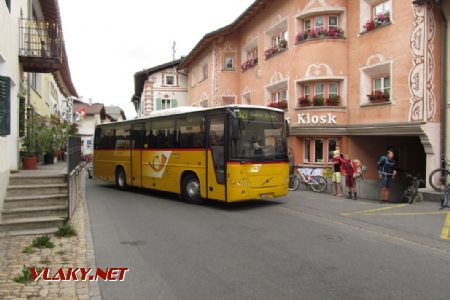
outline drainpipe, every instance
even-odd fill
[[[446,153],[447,147],[446,143],[447,135],[447,109],[448,111],[447,104],[447,81],[448,59],[447,55],[448,47],[447,32],[448,34],[447,26],[448,22],[442,8],[441,12],[442,24],[442,45],[441,47],[443,63],[443,67],[441,71],[442,77],[442,86],[441,90],[442,96],[441,122],[441,160],[442,168],[446,168]]]

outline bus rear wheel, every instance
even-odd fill
[[[116,187],[120,190],[125,190],[127,187],[126,179],[126,175],[124,170],[122,167],[118,167],[116,171],[116,177],[115,179],[116,183]]]
[[[200,183],[197,177],[193,174],[188,174],[183,177],[181,185],[181,195],[182,199],[189,203],[194,204],[199,204],[203,203],[203,199],[201,198],[200,187]]]

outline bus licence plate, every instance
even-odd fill
[[[273,194],[269,193],[265,194],[260,194],[261,199],[271,199],[273,198]]]

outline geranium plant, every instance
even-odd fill
[[[340,96],[338,95],[334,95],[329,97],[325,100],[327,106],[338,106],[340,102]]]
[[[372,19],[367,21],[365,25],[362,27],[367,31],[371,31],[379,27],[390,23],[390,17],[389,13],[380,13]]]
[[[296,35],[296,42],[297,44],[306,40],[311,40],[321,38],[329,38],[333,39],[342,38],[344,37],[344,31],[340,28],[335,28],[333,27],[328,30],[324,29],[312,29],[308,31],[300,32]]]
[[[369,101],[376,103],[381,102],[386,102],[390,101],[390,94],[386,92],[380,91],[375,91],[370,94],[367,95]]]
[[[243,72],[253,67],[258,64],[258,58],[251,58],[241,65],[241,71]]]
[[[271,107],[281,109],[286,109],[288,108],[288,104],[287,100],[281,100],[283,101],[272,102],[268,104],[268,107]]]
[[[285,50],[286,50],[288,45],[286,40],[281,40],[277,45],[270,48],[265,51],[265,58],[268,59],[273,56]]]
[[[323,106],[324,104],[324,97],[321,95],[315,95],[313,99],[313,105],[316,106]]]
[[[300,107],[311,106],[311,102],[309,98],[309,96],[303,96],[305,97],[300,97],[298,100],[299,105]]]

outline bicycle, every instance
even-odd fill
[[[289,191],[295,191],[299,188],[301,183],[303,183],[307,185],[315,192],[322,192],[326,190],[327,186],[327,181],[325,177],[320,175],[314,175],[312,174],[315,169],[311,169],[311,170],[309,174],[305,174],[305,173],[297,170],[296,174],[290,176],[289,183]]]
[[[404,191],[403,196],[403,201],[407,203],[412,204],[415,200],[419,194],[419,188],[421,184],[424,184],[424,181],[417,176],[412,174],[412,173],[405,171],[406,178],[410,179],[412,181],[411,182],[407,189]]]
[[[430,175],[429,176],[429,183],[432,188],[439,192],[441,192],[441,208],[450,207],[450,168],[439,168],[433,171],[432,171]]]

